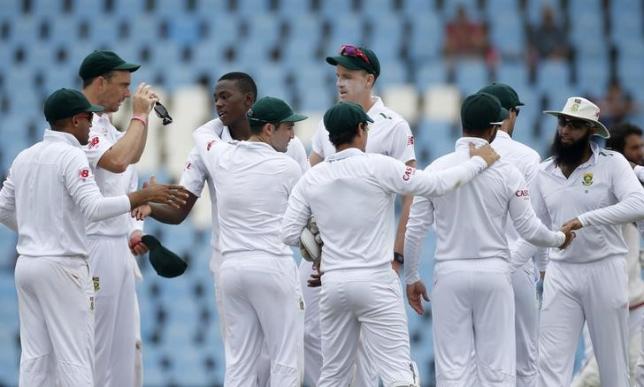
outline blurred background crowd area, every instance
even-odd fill
[[[523,103],[514,138],[533,146],[545,159],[557,122],[541,114],[542,109],[560,109],[568,96],[583,95],[601,106],[600,120],[610,127],[622,121],[644,124],[644,0],[0,0],[0,176],[3,180],[16,153],[41,139],[46,124],[41,110],[45,96],[60,87],[81,87],[77,71],[82,59],[95,49],[112,49],[126,60],[144,65],[133,76],[133,87],[143,81],[154,85],[175,121],[165,128],[155,116],[151,121],[146,150],[138,168],[144,179],[154,174],[160,181],[177,181],[192,143],[190,131],[215,116],[212,94],[216,80],[227,71],[245,71],[254,76],[261,96],[279,96],[311,118],[295,127],[306,146],[324,111],[336,101],[334,69],[323,60],[346,43],[369,46],[380,58],[382,72],[376,83],[376,94],[409,121],[416,138],[416,152],[420,168],[451,150],[460,130],[458,119],[461,99],[492,81],[503,81],[515,87]],[[185,276],[170,280],[158,278],[143,259],[144,281],[139,285],[146,385],[209,386],[223,383],[223,356],[211,277],[208,271],[210,219],[209,204],[206,191],[188,221],[179,226],[167,226],[148,220],[145,228],[188,259],[190,266]],[[16,235],[4,228],[0,229],[0,385],[17,385],[19,346],[17,304],[13,275]],[[433,359],[430,311],[422,318],[409,314],[413,356],[419,364],[424,386],[433,386]],[[118,127],[126,127],[130,113],[125,105],[113,118]],[[429,236],[422,251],[431,258],[435,240]],[[432,276],[426,262],[423,275],[427,280]]]

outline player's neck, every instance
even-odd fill
[[[235,140],[241,141],[249,139],[251,136],[250,126],[248,121],[245,116],[244,118],[234,122],[229,125],[228,127],[231,137]]]
[[[371,93],[364,97],[366,98],[361,99],[358,103],[362,106],[365,112],[368,112],[373,106],[376,102]]]

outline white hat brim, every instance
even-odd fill
[[[606,139],[610,138],[610,133],[604,124],[597,120],[588,119],[588,118],[573,114],[560,111],[543,111],[544,114],[552,115],[557,117],[561,115],[572,117],[593,123],[596,130],[593,134]]]

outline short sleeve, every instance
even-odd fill
[[[324,148],[324,142],[328,141],[328,132],[325,127],[322,120],[320,122],[317,129],[313,136],[311,141],[312,151],[319,155],[324,159],[324,158],[329,155],[325,155]]]
[[[91,130],[89,136],[88,144],[84,148],[87,158],[92,169],[95,170],[97,167],[100,160],[106,151],[107,151],[114,145],[106,136],[102,134],[97,130]]]
[[[195,146],[188,155],[188,156],[179,184],[184,187],[193,194],[198,197],[201,195],[208,175],[207,170]]]
[[[416,160],[414,145],[414,137],[407,121],[402,120],[393,127],[391,140],[392,142],[390,156],[405,163]]]

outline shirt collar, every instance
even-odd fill
[[[504,131],[500,130],[497,130],[495,139],[510,140],[512,139],[510,135]]]
[[[269,144],[264,142],[258,141],[240,141],[232,140],[231,144],[236,144],[236,145],[249,148],[266,149],[276,152],[278,152]]]
[[[478,147],[482,146],[487,145],[489,144],[487,140],[481,138],[475,137],[461,137],[456,141],[455,148],[456,151],[463,150],[468,150],[469,152],[469,144],[471,143]]]
[[[590,158],[585,162],[579,165],[575,170],[580,169],[586,168],[594,165],[597,163],[599,154],[601,151],[601,149],[596,143],[592,142],[590,144],[592,153]],[[558,165],[554,162],[554,156],[548,159],[549,164],[545,166],[548,171],[553,172],[560,169]]]
[[[73,146],[80,148],[82,147],[78,140],[74,136],[69,133],[60,131],[56,131],[49,129],[45,129],[43,139],[44,141],[65,142]]]
[[[384,108],[384,104],[381,98],[377,96],[373,96],[371,100],[375,103],[371,106],[371,108],[366,112],[373,120],[375,115]]]
[[[364,152],[359,149],[354,147],[350,147],[339,152],[337,152],[327,157],[327,161],[332,162],[332,161],[336,161],[355,156],[360,156],[365,154]]]

